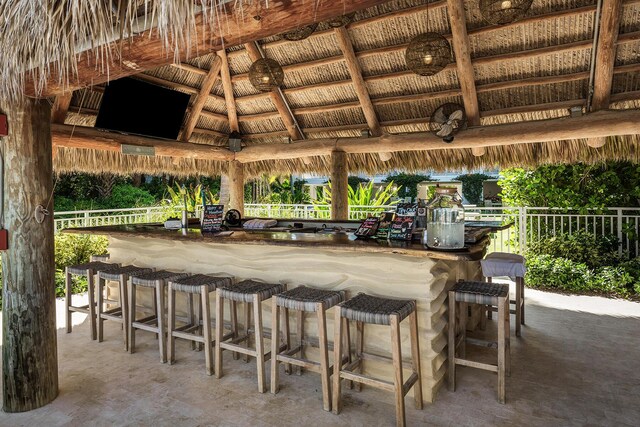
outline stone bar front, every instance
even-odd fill
[[[184,231],[171,231],[154,225],[126,225],[68,230],[66,232],[100,234],[109,236],[109,251],[113,262],[184,272],[231,276],[239,280],[250,279],[286,284],[289,289],[301,285],[326,289],[347,291],[348,298],[362,291],[377,296],[417,300],[424,401],[432,402],[445,377],[447,312],[446,291],[459,279],[480,279],[481,273],[479,261],[483,255],[488,241],[486,237],[463,251],[451,252],[425,250],[421,244],[356,239],[350,234],[340,232],[326,233],[299,233],[283,231],[235,231],[229,236],[203,236],[197,228]],[[389,328],[385,326],[368,325],[365,329],[365,352],[390,356],[390,341]],[[364,363],[364,372],[393,380],[392,365],[374,359]],[[409,326],[406,321],[401,323],[403,359],[410,360]],[[307,316],[305,335],[313,342],[316,338],[316,316]],[[264,303],[263,307],[265,326],[270,331],[270,304]],[[333,314],[328,314],[328,337],[333,337]],[[233,363],[226,363],[225,375],[233,375]],[[313,359],[315,348],[306,352]],[[296,330],[293,318],[291,332]]]

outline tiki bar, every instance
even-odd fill
[[[504,233],[523,239],[522,214],[496,220],[480,209],[468,212],[455,185],[434,185],[428,193],[354,219],[350,214],[350,175],[424,171],[467,170],[613,160],[640,163],[640,0],[362,0],[248,1],[70,0],[38,2],[18,0],[2,2],[0,97],[2,312],[2,425],[166,425],[474,425],[633,424],[634,413],[619,408],[586,409],[603,392],[586,373],[617,362],[617,355],[603,363],[590,355],[572,365],[561,353],[580,332],[562,330],[564,311],[540,303],[539,291],[525,291],[525,254],[498,250],[495,240]],[[169,219],[54,227],[53,193],[61,173],[222,178],[219,199],[198,193],[198,203],[184,203]],[[266,174],[302,174],[325,177],[326,216],[287,217],[248,212],[246,183]],[[88,253],[86,262],[65,264],[65,299],[55,300],[54,233],[66,236],[104,236],[109,242],[105,253]],[[627,393],[637,396],[637,366],[611,381],[630,375]],[[556,393],[557,381],[573,376],[584,381]],[[624,327],[605,340],[629,347]],[[86,294],[74,295],[77,278],[87,281]],[[572,392],[589,396],[573,406]],[[609,353],[594,343],[599,358]]]

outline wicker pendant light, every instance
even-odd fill
[[[299,41],[305,39],[311,35],[315,30],[318,24],[315,23],[310,25],[300,27],[285,33],[281,36],[285,39],[291,41]]]
[[[415,37],[409,44],[405,53],[405,58],[408,69],[422,76],[431,76],[436,74],[451,62],[451,48],[449,43],[446,38],[439,34],[434,32],[428,32]]]
[[[534,0],[479,0],[479,8],[484,19],[491,24],[502,25],[508,24],[523,18],[529,9],[533,1]]]
[[[262,58],[255,61],[251,66],[249,72],[249,79],[252,85],[257,89],[263,92],[268,92],[282,85],[284,80],[284,73],[282,68],[276,60],[266,58]]]
[[[355,15],[355,13],[351,13],[353,14],[344,15],[333,18],[327,21],[327,23],[330,27],[334,28],[338,28],[346,25],[352,22]]]

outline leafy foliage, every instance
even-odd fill
[[[545,238],[528,244],[527,255],[535,255],[546,254],[558,258],[565,258],[576,262],[583,263],[592,268],[610,265],[616,265],[626,259],[618,254],[618,241],[617,236],[609,235],[597,237],[590,233],[584,230],[580,230],[571,234],[565,233]]]
[[[54,209],[59,212],[66,211],[81,210],[104,209],[114,209],[151,206],[157,203],[157,199],[144,189],[132,186],[132,184],[122,183],[116,185],[112,188],[110,197],[104,198],[99,196],[91,197],[92,192],[89,190],[86,196],[75,196],[72,198],[56,194],[54,201]]]
[[[462,182],[462,189],[463,195],[470,204],[479,204],[482,202],[483,190],[483,181],[490,179],[495,179],[495,177],[480,173],[475,173],[473,174],[463,174],[456,177],[454,179]]]
[[[374,207],[394,204],[398,202],[390,200],[397,195],[398,189],[393,182],[388,183],[386,187],[380,187],[374,191],[374,184],[372,180],[366,185],[358,184],[358,186],[355,190],[351,187],[348,188],[348,201],[349,205],[364,206],[372,206]],[[314,203],[322,205],[331,205],[331,183],[328,183],[324,190],[321,198]]]
[[[214,204],[219,202],[218,196],[213,194],[210,190],[204,189],[202,184],[196,185],[191,184],[189,187],[183,186],[176,182],[173,189],[170,185],[166,189],[168,197],[162,201],[162,205],[164,208],[164,212],[167,217],[181,217],[181,213],[185,208],[190,212],[195,212],[197,206],[203,206],[203,192],[208,202]]]
[[[398,195],[402,197],[409,197],[413,198],[417,197],[418,192],[417,187],[418,183],[424,181],[428,181],[432,180],[431,176],[427,175],[399,173],[390,175],[384,178],[383,182],[389,183],[394,181],[399,188]]]
[[[55,275],[56,297],[64,296],[65,282],[64,270],[66,266],[84,263],[89,261],[91,255],[97,255],[106,253],[108,242],[106,238],[101,236],[69,234],[61,233],[55,235]],[[72,288],[73,294],[87,291],[87,283],[85,278],[74,278]]]
[[[296,180],[292,187],[290,180],[281,176],[272,176],[269,180],[270,190],[271,190],[270,194],[263,199],[263,203],[276,204],[298,204],[309,203],[310,197],[304,188],[305,180]]]
[[[575,164],[571,165],[553,165],[541,166],[534,170],[527,170],[519,168],[506,169],[501,172],[503,178],[499,183],[502,188],[502,198],[504,203],[509,206],[530,206],[572,208],[600,208],[609,206],[632,207],[640,207],[640,165],[636,165],[626,162],[609,162],[596,165]]]

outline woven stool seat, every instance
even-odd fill
[[[274,296],[277,305],[285,308],[302,311],[313,312],[317,311],[317,304],[322,303],[325,310],[329,309],[338,303],[345,300],[345,295],[344,291],[334,291],[317,289],[304,286],[300,286]]]
[[[376,297],[362,293],[359,294],[340,305],[342,317],[357,321],[374,324],[385,325],[390,325],[390,315],[397,315],[399,322],[416,310],[416,302],[413,300],[400,300]]]
[[[86,276],[87,270],[91,270],[95,271],[100,270],[107,270],[111,268],[115,268],[120,266],[117,264],[113,264],[100,261],[93,261],[95,262],[90,262],[66,267],[67,271],[71,274],[79,276]]]
[[[131,274],[131,278],[132,284],[141,286],[152,287],[156,286],[156,281],[161,280],[175,280],[188,277],[188,273],[180,273],[163,270],[158,270],[156,271],[144,272]]]
[[[228,277],[217,277],[201,274],[196,274],[194,275],[190,275],[186,277],[176,279],[172,279],[168,282],[171,289],[176,291],[196,294],[200,294],[202,286],[206,286],[210,292],[222,286],[232,286],[232,279]]]
[[[492,283],[476,281],[464,281],[456,283],[451,290],[455,293],[455,297],[456,301],[469,303],[484,304],[489,304],[498,305],[498,298],[507,297],[509,293],[509,286],[505,284]]]
[[[283,292],[285,289],[284,285],[280,284],[272,284],[254,281],[252,280],[245,280],[233,285],[220,287],[221,297],[235,301],[242,302],[253,302],[253,295],[257,294],[261,300],[265,300],[276,294]]]
[[[113,268],[102,271],[98,271],[98,278],[106,280],[119,280],[121,275],[127,275],[140,274],[153,271],[153,268],[147,268],[129,265]]]

